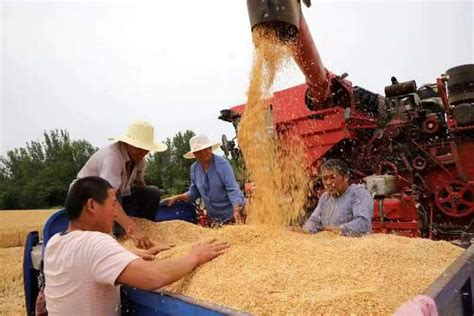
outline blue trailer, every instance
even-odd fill
[[[122,315],[204,315],[208,316],[217,315],[249,315],[242,312],[214,304],[198,301],[190,297],[165,291],[151,292],[125,286],[121,286],[121,297]],[[459,257],[445,271],[424,293],[434,299],[438,309],[439,315],[458,316],[458,315],[469,316],[474,315],[474,299],[473,295],[474,283],[474,244]],[[24,274],[24,286],[27,315],[35,315],[35,303],[38,292],[38,278],[43,250],[48,241],[55,233],[63,231],[67,228],[67,220],[65,211],[61,210],[51,216],[44,225],[42,242],[37,232],[30,232],[25,245],[23,266]],[[156,213],[155,222],[178,219],[196,223],[196,214],[193,204],[181,202],[170,208],[161,204]]]

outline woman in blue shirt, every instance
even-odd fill
[[[219,148],[220,143],[211,143],[208,137],[204,135],[200,135],[190,138],[190,151],[183,156],[189,159],[197,159],[190,168],[191,176],[191,184],[187,192],[164,199],[162,202],[166,202],[169,207],[178,201],[184,201],[193,202],[200,197],[204,202],[208,215],[212,220],[223,224],[235,222],[239,224],[243,224],[242,215],[242,209],[244,202],[244,197],[235,178],[233,170],[229,162],[223,157],[213,154],[213,150]]]

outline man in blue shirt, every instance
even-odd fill
[[[321,197],[316,208],[303,227],[303,231],[307,233],[316,233],[323,230],[335,232],[347,236],[359,236],[371,233],[371,220],[373,212],[373,200],[370,194],[362,184],[349,184],[349,169],[346,163],[338,159],[329,159],[321,166],[321,175],[326,192]]]
[[[230,164],[225,158],[213,154],[212,151],[220,147],[220,143],[211,143],[207,136],[201,135],[190,138],[190,151],[183,156],[189,159],[195,158],[197,161],[193,163],[190,169],[191,175],[191,184],[187,192],[164,199],[162,202],[166,202],[169,207],[178,201],[187,201],[194,202],[197,198],[202,197],[208,215],[213,221],[224,224],[236,222],[238,224],[243,224],[242,213],[242,209],[244,202],[244,197],[235,178],[233,170]]]

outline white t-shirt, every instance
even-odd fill
[[[46,247],[44,261],[46,307],[50,315],[115,315],[120,314],[120,301],[119,288],[115,284],[118,277],[128,264],[139,257],[123,248],[115,239],[105,233],[90,231],[73,231],[65,234],[56,234],[49,241]]]
[[[131,160],[125,147],[120,142],[116,142],[103,147],[92,155],[77,175],[77,179],[83,178],[89,176],[98,176],[107,180],[112,186],[120,191],[122,196],[127,196],[131,194],[131,186],[136,185],[145,185],[144,179],[145,163],[144,159],[137,163],[129,175],[126,165]],[[77,180],[75,180],[71,184],[71,185]]]

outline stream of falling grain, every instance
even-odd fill
[[[254,183],[254,189],[247,210],[248,217],[247,221],[251,224],[264,224],[276,226],[285,226],[298,219],[304,211],[308,191],[309,179],[305,167],[305,157],[303,144],[299,139],[298,135],[292,134],[290,128],[286,133],[281,132],[275,133],[271,119],[270,106],[272,100],[271,95],[271,89],[277,73],[287,64],[292,56],[293,50],[291,43],[282,43],[273,31],[263,28],[258,28],[253,31],[253,38],[255,46],[255,54],[248,92],[248,99],[242,119],[239,126],[238,137],[239,145],[242,151],[249,179]]]

